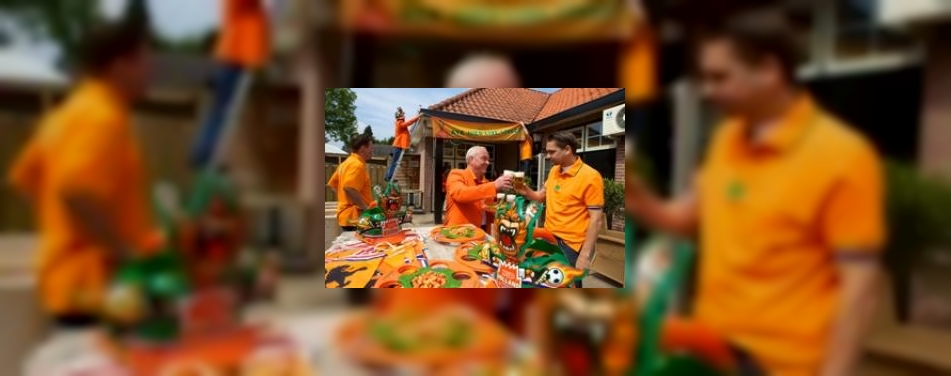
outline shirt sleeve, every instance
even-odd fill
[[[341,171],[339,176],[341,189],[351,188],[359,191],[361,187],[360,175],[360,171],[356,165],[351,163],[345,168]]]
[[[834,182],[821,213],[821,231],[833,250],[840,252],[876,252],[882,249],[885,238],[883,177],[881,161],[870,148],[859,153],[842,169],[841,177]]]
[[[18,190],[29,195],[34,195],[37,191],[41,175],[40,148],[38,141],[34,140],[29,142],[21,153],[13,163],[8,178],[11,185]]]
[[[604,205],[604,192],[603,181],[600,175],[595,174],[591,179],[593,180],[591,184],[589,184],[582,194],[583,195],[582,199],[584,202],[588,209],[602,209]]]
[[[448,196],[453,200],[460,203],[466,203],[479,201],[494,196],[496,193],[495,184],[490,182],[472,186],[467,186],[460,169],[450,173],[447,179],[446,187]]]

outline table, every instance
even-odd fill
[[[440,243],[433,240],[430,236],[430,231],[437,226],[426,226],[428,227],[407,228],[416,232],[424,242],[424,252],[430,261],[436,261],[440,260],[447,261],[453,261],[455,256],[455,250],[461,244],[449,245]],[[333,241],[332,245],[345,244],[351,242],[359,242],[354,231],[344,232]]]

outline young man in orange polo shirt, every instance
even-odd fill
[[[878,258],[884,237],[882,172],[878,155],[868,140],[821,109],[798,83],[795,74],[797,52],[791,32],[782,19],[761,15],[745,15],[734,19],[703,37],[699,46],[699,63],[704,92],[730,116],[717,130],[694,187],[677,200],[666,202],[651,193],[633,175],[626,178],[627,209],[643,222],[661,230],[690,237],[699,232],[701,253],[694,318],[720,333],[735,346],[746,368],[763,368],[771,376],[853,376],[864,333],[873,314],[879,268]]]
[[[447,177],[446,189],[447,193],[445,225],[451,225],[472,224],[487,231],[491,216],[485,210],[484,200],[494,197],[498,191],[512,188],[512,177],[504,176],[500,177],[493,182],[484,182],[487,169],[490,164],[489,154],[486,148],[481,146],[473,146],[466,152],[467,169],[456,169],[451,171]]]
[[[525,187],[518,192],[533,201],[546,202],[545,215],[545,228],[555,235],[559,245],[569,262],[579,269],[588,269],[595,255],[595,247],[603,216],[604,196],[603,180],[599,172],[583,162],[576,152],[580,145],[578,141],[570,132],[560,132],[549,136],[546,145],[546,157],[554,164],[541,191],[534,191]]]
[[[84,73],[80,83],[60,105],[42,119],[36,131],[13,164],[9,177],[12,186],[27,197],[34,209],[41,240],[37,261],[37,288],[42,305],[61,327],[70,328],[94,326],[98,321],[105,291],[111,281],[113,269],[126,258],[156,250],[162,241],[150,209],[144,163],[131,120],[132,103],[143,94],[147,83],[150,48],[147,26],[131,20],[99,25],[85,36],[81,51]]]
[[[353,222],[357,220],[362,212],[372,205],[373,199],[371,192],[370,179],[366,163],[372,156],[372,134],[366,133],[354,137],[350,144],[351,155],[336,169],[327,185],[336,190],[338,199],[337,218],[338,222],[344,231],[355,231],[356,227]]]
[[[226,125],[228,115],[239,89],[250,84],[251,76],[267,62],[270,53],[269,26],[267,11],[263,0],[221,0],[221,26],[214,57],[219,65],[214,84],[213,103],[203,123],[191,152],[191,162],[196,167],[206,166],[214,156],[218,142]]]

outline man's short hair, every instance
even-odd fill
[[[468,149],[466,155],[466,162],[468,162],[473,158],[475,157],[479,150],[484,150],[488,152],[486,148],[483,146],[473,146]]]
[[[776,11],[750,11],[727,18],[722,22],[707,27],[700,32],[698,40],[698,46],[708,42],[725,40],[731,43],[738,56],[743,62],[753,65],[762,63],[767,59],[774,58],[788,82],[797,83],[796,70],[802,59],[801,45],[789,21],[783,14]]]
[[[361,148],[368,145],[372,145],[373,140],[371,133],[362,133],[352,138],[350,144],[350,148],[351,152],[355,152]]]
[[[570,147],[573,154],[577,154],[577,150],[580,148],[580,144],[576,137],[572,133],[568,132],[558,132],[548,136],[547,141],[550,142],[554,142],[560,148]]]
[[[94,74],[100,73],[107,69],[116,61],[134,54],[150,44],[151,38],[148,24],[142,24],[136,17],[123,20],[110,22],[102,21],[91,27],[85,34],[79,46],[79,61],[83,71]]]

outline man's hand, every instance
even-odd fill
[[[588,256],[584,255],[584,251],[579,254],[579,257],[576,262],[574,267],[577,269],[582,270],[586,270],[590,269],[590,268],[592,261]]]
[[[695,235],[699,218],[699,204],[693,191],[688,191],[680,196],[673,200],[664,200],[651,191],[637,175],[628,174],[625,178],[625,208],[628,214],[633,215],[647,226],[680,236],[690,237]]]
[[[503,175],[494,181],[495,186],[497,191],[501,191],[510,189],[513,187],[512,178],[511,176],[507,176]]]

